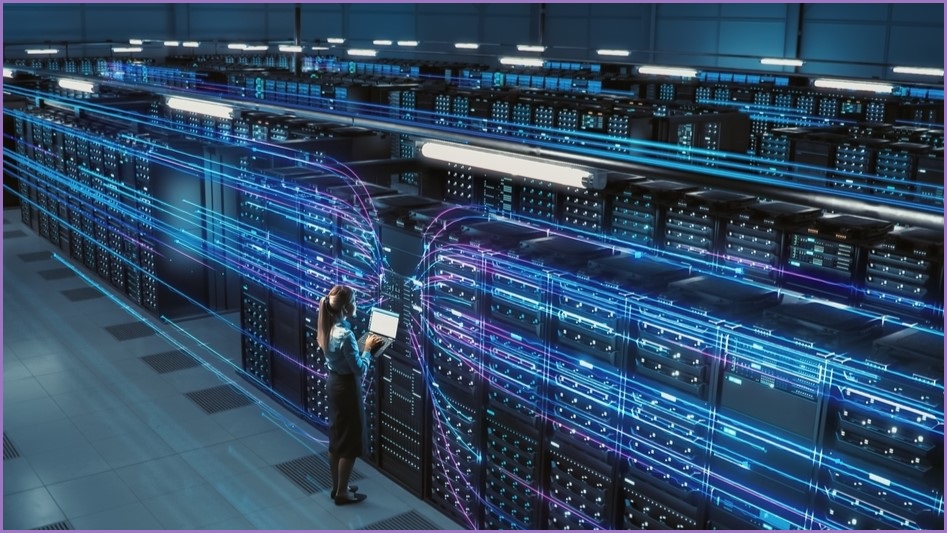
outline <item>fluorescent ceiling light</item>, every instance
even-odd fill
[[[598,55],[608,56],[612,56],[627,57],[630,55],[630,51],[626,50],[608,49],[600,49],[596,51]]]
[[[410,40],[401,40],[397,41],[397,46],[410,47],[414,47],[418,46],[419,42],[418,41]]]
[[[760,61],[761,64],[770,65],[791,66],[798,67],[803,65],[805,63],[801,60],[797,59],[773,58],[761,58]]]
[[[311,49],[319,51],[330,50],[330,47],[322,46],[312,46]]]
[[[192,48],[196,48],[200,46],[200,42],[196,41],[184,41],[181,46]]]
[[[219,118],[229,119],[233,117],[233,109],[231,106],[209,102],[201,100],[172,96],[167,98],[167,105],[172,109],[202,114]]]
[[[141,52],[143,49],[140,47],[112,47],[112,52],[119,53],[127,52],[128,53]]]
[[[269,45],[249,45],[244,48],[245,51],[265,51],[269,49]]]
[[[139,39],[129,39],[129,44],[132,45],[141,45],[145,42],[143,40]]]
[[[331,44],[342,44],[346,41],[345,40],[344,38],[329,38],[328,37],[327,42]]]
[[[491,150],[450,143],[432,142],[423,142],[420,149],[421,154],[430,159],[472,167],[508,175],[524,177],[572,187],[602,189],[606,181],[605,173],[593,170],[575,167],[565,164],[555,164],[536,158],[515,155]]]
[[[653,75],[658,75],[684,77],[687,78],[696,76],[697,72],[695,69],[689,68],[663,67],[659,66],[642,66],[637,69],[640,74]]]
[[[894,73],[928,76],[943,77],[944,75],[944,69],[901,66],[897,66],[892,69]]]
[[[818,78],[812,83],[816,87],[823,88],[882,93],[890,94],[893,90],[893,85],[880,83],[866,82],[840,79]]]
[[[47,49],[27,49],[25,50],[27,54],[35,55],[36,54],[56,54],[60,51],[57,49],[49,48]]]
[[[3,68],[3,77],[6,78],[13,78],[14,76],[14,70],[9,68]]]
[[[500,57],[500,63],[504,65],[537,67],[542,67],[544,64],[544,60],[540,58],[505,57]]]
[[[175,47],[180,45],[180,42],[178,41],[164,41],[164,45],[170,47]]]
[[[247,48],[247,45],[244,43],[232,43],[228,44],[228,49],[239,50],[243,50]]]
[[[349,49],[348,52],[349,55],[356,56],[374,57],[377,55],[377,51],[372,49]]]
[[[302,52],[302,46],[294,45],[279,45],[279,51],[284,52]]]
[[[533,45],[525,45],[521,44],[517,46],[517,50],[524,52],[543,52],[547,49],[545,46]]]
[[[470,49],[475,50],[479,48],[479,44],[477,43],[455,43],[455,48],[460,49]]]
[[[93,93],[95,86],[92,82],[65,78],[60,78],[58,81],[58,86],[64,89],[78,91],[78,92]]]
[[[376,40],[373,40],[373,45],[382,46],[388,46],[392,45],[392,40],[387,40],[380,39]]]

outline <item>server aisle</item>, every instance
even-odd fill
[[[4,211],[3,278],[3,529],[219,529],[458,529],[457,525],[363,462],[353,475],[368,499],[358,506],[336,507],[328,496],[330,480],[325,454],[325,436],[240,380],[233,380],[241,352],[239,332],[213,317],[164,324],[118,297],[86,270],[72,270],[52,256],[61,251],[22,225],[19,210]]]

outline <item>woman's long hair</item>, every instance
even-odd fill
[[[341,285],[336,285],[329,292],[327,296],[322,298],[320,302],[317,324],[317,341],[319,346],[325,354],[327,351],[329,335],[333,326],[337,322],[343,317],[351,313],[354,303],[354,299],[353,290],[349,287]]]

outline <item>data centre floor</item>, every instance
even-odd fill
[[[161,320],[130,304],[82,268],[72,269],[54,255],[63,252],[21,224],[19,209],[5,209],[3,216],[3,529],[188,529],[294,529],[460,529],[458,525],[365,462],[358,462],[354,482],[369,499],[357,505],[337,506],[330,500],[325,435],[288,411],[234,373],[240,364],[240,335],[229,323],[239,323],[238,313],[219,318],[203,317],[173,324]]]

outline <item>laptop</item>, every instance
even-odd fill
[[[383,342],[372,354],[377,357],[390,347],[397,335],[399,320],[399,314],[376,307],[371,310],[369,320],[368,329],[358,340],[358,346],[360,353],[365,351],[364,348],[366,340],[369,334],[374,334],[382,338]]]

